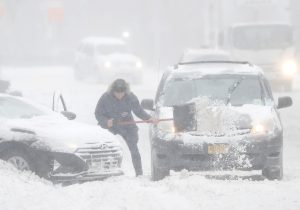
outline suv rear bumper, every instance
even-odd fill
[[[236,142],[233,141],[221,143],[229,146],[228,152],[225,154],[209,154],[208,149],[209,145],[220,144],[220,139],[215,143],[201,141],[199,136],[200,143],[191,145],[187,145],[179,141],[167,141],[157,138],[153,138],[152,148],[155,152],[155,165],[160,168],[165,168],[173,170],[180,170],[184,169],[193,170],[237,169],[242,170],[260,170],[266,168],[277,168],[281,166],[282,162],[282,135],[271,137],[264,136],[252,138],[245,138]]]

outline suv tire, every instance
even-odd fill
[[[166,168],[163,168],[157,167],[157,157],[155,149],[152,149],[151,152],[151,180],[154,181],[158,181],[164,179],[165,177],[170,175],[170,170]]]
[[[276,167],[266,167],[262,169],[262,175],[269,180],[282,180],[283,176],[283,170],[282,155],[280,158],[280,163],[278,168],[278,166]]]

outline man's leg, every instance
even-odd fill
[[[143,175],[142,165],[141,160],[141,158],[138,147],[137,148],[138,136],[137,130],[129,130],[126,136],[123,136],[127,144],[130,151],[133,165],[135,170],[136,176]]]

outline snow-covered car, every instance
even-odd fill
[[[262,170],[262,175],[268,179],[281,179],[283,175],[282,158],[283,130],[278,110],[292,105],[292,100],[289,96],[277,98],[279,103],[275,103],[269,84],[260,68],[245,62],[200,62],[181,65],[174,69],[165,72],[158,87],[155,100],[149,99],[143,99],[142,106],[146,109],[153,110],[156,118],[174,119],[170,121],[164,121],[150,128],[152,179],[159,180],[170,174],[170,170],[180,170],[184,169],[191,170],[230,170],[234,169],[247,170]]]
[[[126,42],[121,39],[116,38],[104,37],[89,37],[82,40],[80,44],[76,53],[74,72],[75,77],[78,79],[93,78],[98,80],[102,82],[109,81],[118,78],[123,78],[133,83],[137,83],[141,82],[143,73],[142,68],[143,68],[143,64],[140,58],[133,54],[129,52]]]
[[[226,51],[219,49],[188,49],[186,50],[185,50],[181,58],[180,63],[198,62],[201,61],[230,61],[231,59],[230,53]]]
[[[62,114],[55,112],[48,108],[33,103],[23,98],[11,96],[6,94],[0,94],[0,120],[1,124],[0,131],[0,158],[11,163],[17,168],[21,170],[30,170],[42,177],[55,181],[82,181],[100,179],[116,175],[121,175],[122,150],[118,141],[115,136],[98,126],[90,125],[68,120],[69,119],[74,119],[75,115],[67,111],[62,112]]]

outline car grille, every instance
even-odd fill
[[[91,144],[86,147],[82,147],[77,149],[75,153],[85,161],[88,165],[90,169],[101,170],[110,170],[114,169],[119,168],[121,163],[122,157],[122,152],[120,147],[113,144],[111,143],[95,144]]]

